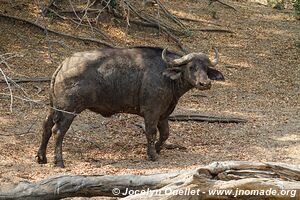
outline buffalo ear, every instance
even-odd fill
[[[171,68],[167,68],[162,74],[167,77],[168,77],[173,80],[175,80],[181,77],[182,71],[182,69],[178,67],[173,67]]]
[[[216,70],[217,69],[208,68],[207,73],[209,79],[213,80],[217,80],[224,81],[225,79],[223,75],[220,71]]]

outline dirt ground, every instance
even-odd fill
[[[182,146],[187,149],[163,149],[158,161],[154,162],[147,161],[145,147],[146,139],[142,130],[134,124],[143,120],[135,115],[120,114],[108,118],[86,111],[76,118],[64,141],[63,152],[66,168],[60,169],[53,167],[53,139],[51,139],[48,150],[48,164],[44,165],[37,164],[35,156],[41,139],[41,124],[47,113],[49,83],[23,83],[18,86],[12,85],[13,94],[20,97],[26,95],[32,99],[37,100],[38,104],[30,103],[14,98],[12,114],[10,110],[10,101],[9,90],[5,83],[0,83],[0,184],[10,184],[22,181],[35,181],[58,174],[148,174],[194,168],[200,165],[205,165],[215,161],[236,160],[281,162],[300,165],[300,51],[299,47],[300,37],[300,21],[295,20],[291,10],[276,10],[253,2],[243,1],[226,1],[239,10],[236,12],[217,3],[212,8],[208,6],[208,2],[202,1],[164,0],[163,2],[171,12],[181,16],[213,22],[235,33],[222,33],[194,31],[190,37],[183,38],[182,42],[190,52],[205,52],[212,56],[211,47],[218,47],[220,54],[220,63],[217,68],[225,74],[226,82],[214,82],[212,89],[208,91],[192,90],[182,97],[175,112],[199,112],[212,115],[235,116],[247,119],[246,124],[235,124],[192,122],[170,122],[171,133],[168,141]],[[97,45],[48,33],[47,37],[42,31],[28,24],[0,17],[0,53],[7,63],[0,66],[4,73],[10,77],[50,77],[60,61],[74,52],[97,48]],[[133,28],[128,32],[124,26],[118,26],[118,20],[105,20],[101,26],[119,46],[147,45],[176,48],[175,44],[164,35],[157,35],[155,30],[148,28]],[[42,24],[46,21],[52,29],[88,36],[88,29],[74,26],[71,22],[56,19],[52,21],[40,18],[38,1],[17,1],[13,4],[2,0],[0,4],[0,12],[21,17]],[[208,23],[192,22],[183,22],[192,28],[201,28],[210,27]],[[211,9],[217,11],[217,20],[211,17]]]

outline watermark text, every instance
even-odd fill
[[[153,196],[165,196],[163,195],[171,196],[169,195],[176,196],[199,196],[203,195],[214,196],[231,196],[235,197],[244,196],[285,196],[290,197],[292,198],[296,196],[297,191],[295,190],[276,190],[272,188],[268,189],[260,190],[259,189],[247,190],[237,188],[235,189],[214,189],[202,191],[199,189],[188,188],[182,189],[175,189],[169,188],[157,190],[146,189],[144,190],[136,190],[128,188],[123,189],[115,188],[112,190],[112,194],[116,196],[124,196],[141,195],[145,195],[150,197]]]

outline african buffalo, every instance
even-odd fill
[[[172,113],[180,97],[192,88],[197,88],[201,90],[211,89],[211,80],[224,80],[222,73],[212,67],[218,63],[218,53],[215,49],[215,58],[211,61],[208,56],[202,53],[192,53],[182,56],[177,53],[168,51],[167,49],[152,47],[133,47],[131,48],[109,48],[91,51],[76,53],[62,62],[53,75],[50,87],[50,112],[43,125],[43,130],[42,141],[37,154],[38,163],[47,163],[46,150],[49,139],[53,133],[56,139],[55,148],[55,166],[64,167],[62,155],[62,144],[64,136],[76,116],[84,110],[87,109],[100,114],[105,117],[109,117],[116,113],[129,113],[136,114],[144,118],[147,142],[147,153],[149,160],[155,161],[157,158],[162,146],[169,136],[168,116]],[[157,128],[159,131],[159,139],[156,143],[156,138]]]

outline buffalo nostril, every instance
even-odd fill
[[[208,89],[212,88],[211,87],[211,81],[208,81],[204,83],[204,87]]]
[[[209,82],[206,86],[208,89],[211,88],[211,82]]]
[[[200,84],[204,86],[209,87],[211,86],[211,81],[207,81],[200,83]]]
[[[198,88],[202,90],[206,90],[211,88],[211,81],[206,81],[204,82],[200,82],[200,85],[199,83]]]

